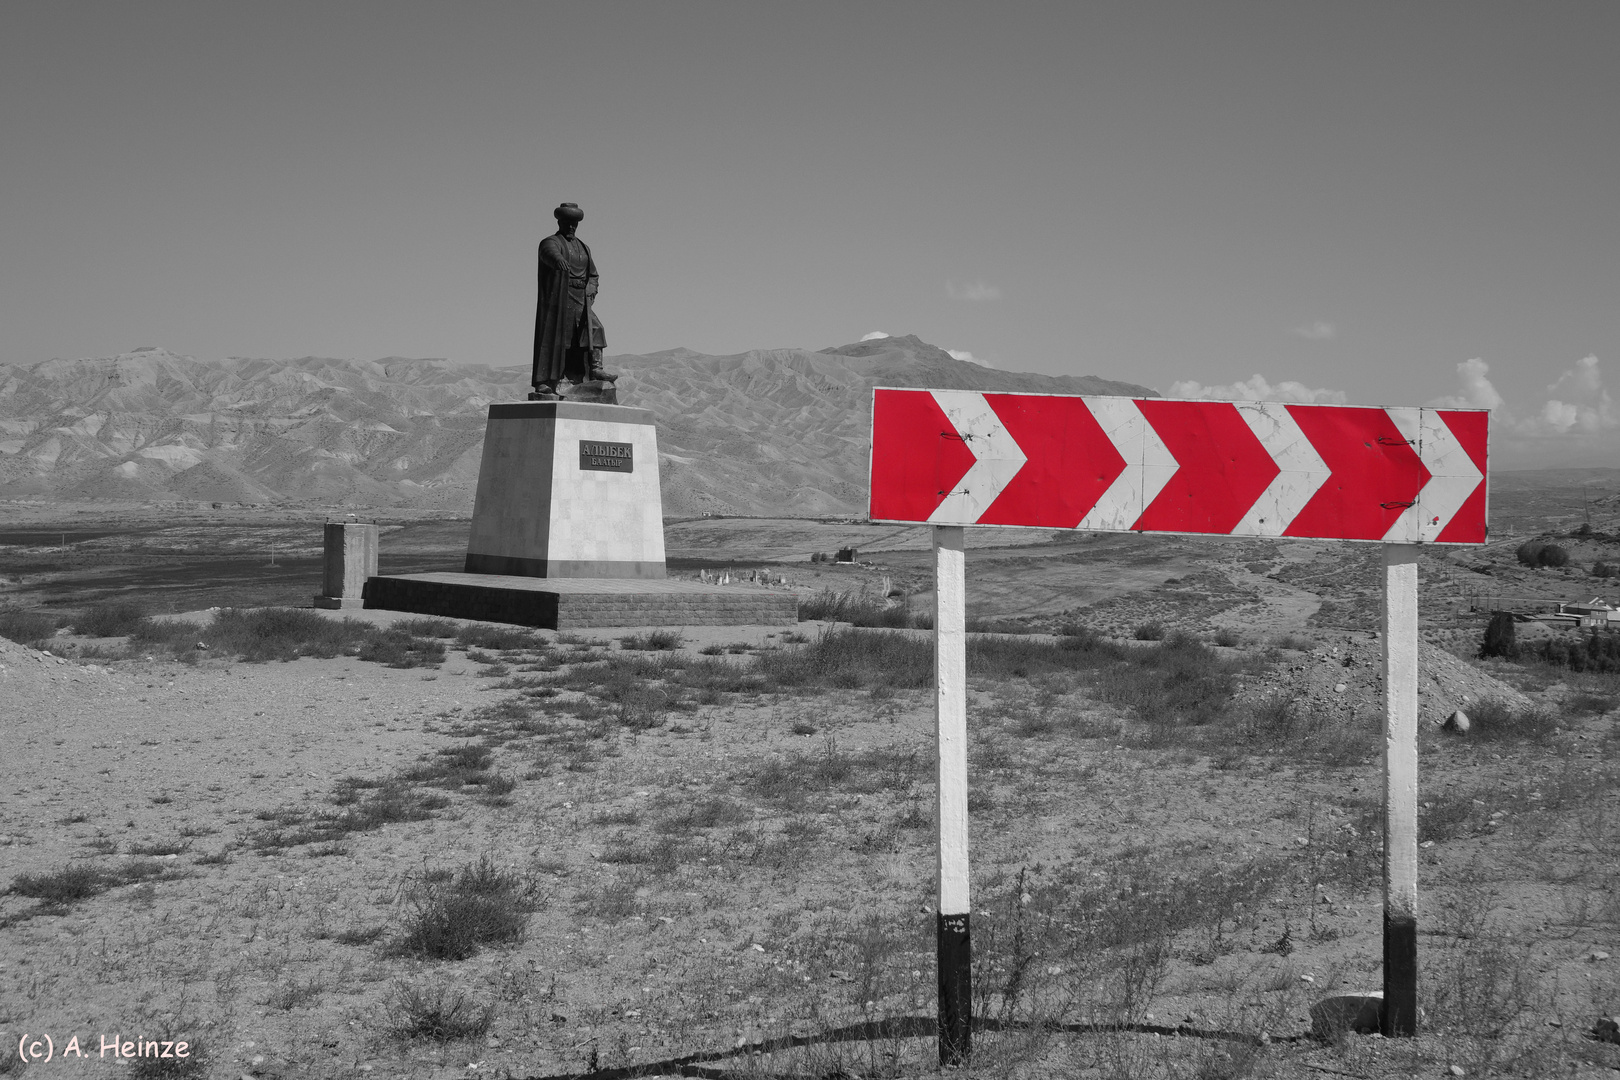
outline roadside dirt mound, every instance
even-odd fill
[[[1292,694],[1300,707],[1343,720],[1362,715],[1381,716],[1383,705],[1382,651],[1376,638],[1369,635],[1350,635],[1322,642],[1309,653],[1285,653],[1285,659],[1244,695],[1253,702],[1280,693]],[[1475,708],[1480,702],[1495,700],[1512,709],[1531,708],[1532,702],[1522,693],[1441,648],[1427,643],[1420,644],[1419,687],[1419,719],[1438,725],[1454,710]]]
[[[103,678],[111,674],[110,669],[96,664],[84,665],[4,639],[0,637],[0,689],[7,707],[0,708],[0,717],[6,716],[13,708],[20,711],[41,699],[58,697],[67,685]]]

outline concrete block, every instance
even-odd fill
[[[656,429],[650,411],[622,406],[564,401],[495,403],[490,406],[465,569],[469,573],[559,578],[664,578],[665,560]]]
[[[360,606],[365,584],[378,571],[378,529],[377,525],[346,522],[327,522],[324,529],[324,566],[322,598],[354,600],[354,605],[340,605],[316,604],[323,607]]]

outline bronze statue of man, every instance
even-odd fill
[[[598,272],[588,246],[574,234],[584,214],[575,203],[562,203],[554,212],[559,230],[540,242],[538,257],[538,290],[531,400],[560,400],[559,383],[565,379],[571,383],[615,378],[602,370],[602,352],[605,347],[605,328],[593,312],[593,302],[598,290]]]

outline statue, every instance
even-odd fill
[[[563,203],[554,212],[559,230],[540,242],[538,258],[538,290],[531,400],[561,400],[560,382],[599,384],[588,400],[612,402],[617,401],[611,384],[617,376],[604,371],[601,364],[606,334],[592,307],[598,288],[598,273],[589,247],[574,234],[584,214],[575,203]]]

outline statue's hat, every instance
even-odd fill
[[[559,222],[567,220],[577,223],[583,219],[583,213],[576,203],[566,202],[558,206],[554,211],[554,216]]]

